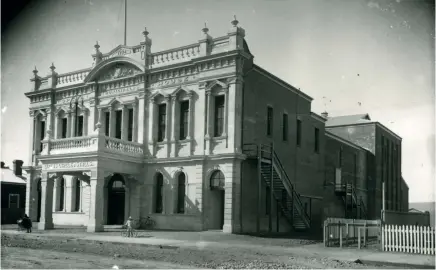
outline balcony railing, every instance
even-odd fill
[[[106,136],[102,133],[98,133],[87,136],[58,139],[47,139],[42,141],[43,149],[40,155],[42,156],[64,154],[95,152],[103,152],[121,154],[136,157],[142,157],[144,153],[143,144],[118,139]]]

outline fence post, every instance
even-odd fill
[[[405,229],[406,245],[405,244],[406,249],[405,247],[406,252],[409,252],[410,250],[409,231],[409,225],[404,226],[406,227]]]
[[[340,222],[338,228],[339,226],[339,234],[340,244],[340,248],[342,248],[342,236],[343,238],[342,233],[342,228]]]
[[[385,233],[385,227],[382,223],[380,227],[381,229],[381,250],[384,251],[385,251],[385,239],[384,235]]]
[[[361,238],[360,228],[358,228],[358,238],[357,236],[358,242],[358,249],[361,249],[361,241],[359,240],[361,240],[360,236]]]
[[[426,225],[423,229],[423,240],[424,238],[423,247],[423,254],[428,254],[427,251],[427,227]]]

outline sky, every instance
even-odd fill
[[[402,147],[402,173],[409,187],[409,198],[411,202],[435,201],[435,94],[434,1],[414,0],[272,0],[268,1],[244,0],[235,1],[223,0],[176,0],[128,0],[127,17],[127,45],[136,45],[143,40],[142,31],[146,26],[153,41],[152,48],[154,52],[194,43],[203,37],[201,30],[206,22],[211,37],[225,36],[235,15],[246,32],[246,39],[255,63],[313,97],[312,111],[320,113],[326,110],[330,116],[369,113],[372,120],[380,122],[403,138]],[[124,17],[123,0],[43,0],[33,2],[14,19],[2,35],[1,50],[1,160],[12,166],[12,159],[21,159],[28,163],[29,135],[28,115],[29,100],[23,95],[31,89],[30,79],[35,64],[41,77],[47,75],[52,61],[59,74],[90,67],[96,41],[101,45],[100,49],[104,54],[123,42]]]

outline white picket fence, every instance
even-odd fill
[[[383,225],[382,232],[382,247],[384,251],[402,252],[422,254],[435,255],[436,248],[435,243],[435,228],[433,227],[422,226],[400,225]]]

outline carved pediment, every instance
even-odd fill
[[[130,65],[118,63],[118,64],[113,65],[104,70],[97,80],[102,81],[104,81],[109,80],[126,77],[131,76],[142,73],[139,69],[132,65]]]

